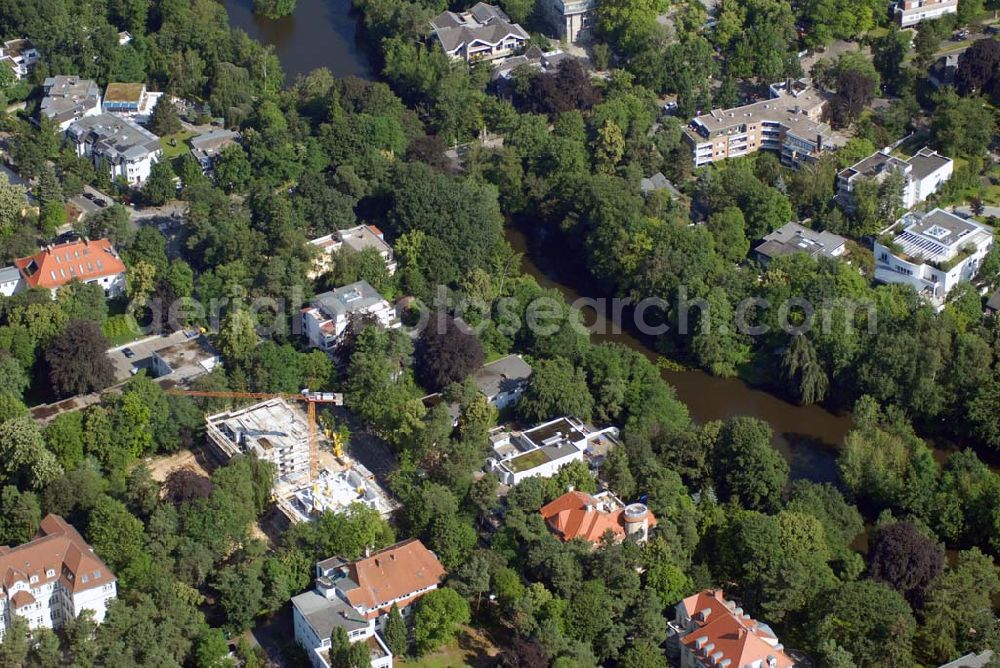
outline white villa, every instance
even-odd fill
[[[42,520],[37,535],[32,541],[13,548],[0,545],[0,642],[15,615],[25,618],[31,630],[42,628],[57,629],[87,609],[92,611],[94,620],[99,624],[104,620],[108,605],[117,595],[117,580],[114,574],[94,552],[75,529],[61,517],[50,514]]]
[[[848,211],[854,207],[853,195],[856,186],[860,181],[874,180],[881,184],[892,172],[901,172],[904,176],[902,199],[902,207],[909,210],[939,190],[943,184],[951,178],[954,168],[954,161],[928,148],[923,148],[910,159],[905,160],[892,156],[888,149],[884,149],[841,171],[837,178],[837,198]]]
[[[398,328],[401,324],[397,317],[394,307],[367,282],[362,280],[316,296],[308,307],[301,310],[303,332],[311,346],[332,353],[336,348],[349,324],[351,317],[370,316],[381,326],[387,328]]]
[[[359,225],[354,227],[345,229],[311,240],[310,244],[320,249],[320,253],[314,261],[313,267],[308,274],[309,278],[314,279],[331,269],[333,256],[346,247],[358,253],[370,248],[375,250],[385,261],[387,271],[391,276],[396,272],[397,264],[393,255],[393,249],[385,240],[383,232],[377,227],[373,225]]]
[[[936,209],[924,215],[907,214],[893,226],[902,228],[890,239],[883,237],[874,243],[873,251],[876,263],[875,279],[887,283],[899,283],[911,285],[935,307],[941,308],[949,292],[960,283],[972,280],[993,243],[993,232],[974,221],[964,219],[940,209]]]
[[[545,0],[542,11],[547,15],[549,23],[556,29],[558,39],[563,42],[574,43],[585,41],[592,33],[593,11],[596,6],[596,0]]]
[[[958,10],[959,0],[899,0],[895,3],[894,12],[895,18],[901,28],[912,27],[925,20],[938,19],[948,14],[956,14]]]
[[[493,455],[487,459],[486,469],[497,474],[503,484],[513,486],[530,477],[552,477],[564,466],[574,461],[590,460],[595,463],[603,458],[609,449],[618,445],[618,430],[614,427],[596,430],[571,417],[562,417],[521,432],[495,431],[490,438]]]
[[[317,563],[315,589],[292,598],[293,623],[296,642],[307,651],[313,668],[330,668],[328,656],[333,629],[339,626],[345,629],[352,643],[366,642],[371,649],[371,668],[389,668],[393,665],[392,654],[377,632],[382,628],[394,603],[405,617],[410,614],[411,606],[425,594],[437,588],[446,573],[435,555],[416,539],[409,539],[354,561],[333,557]]]

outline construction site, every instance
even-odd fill
[[[307,521],[324,512],[342,512],[354,503],[360,503],[387,517],[399,506],[380,486],[371,472],[348,454],[340,435],[317,426],[316,403],[338,404],[339,395],[304,394],[271,396],[256,404],[211,415],[206,417],[206,434],[210,445],[223,462],[237,455],[252,453],[262,460],[271,462],[275,466],[274,499],[277,507],[293,523]],[[308,413],[304,413],[294,402],[307,403]]]

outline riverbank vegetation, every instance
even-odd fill
[[[221,400],[168,396],[141,373],[94,405],[41,426],[27,418],[28,404],[110,384],[106,369],[83,364],[66,344],[108,322],[105,302],[83,287],[59,295],[28,290],[0,304],[0,544],[28,540],[45,512],[58,512],[78,527],[119,578],[120,596],[96,630],[86,619],[29,647],[17,628],[0,645],[2,665],[221,665],[230,638],[272,614],[287,615],[287,599],[309,586],[314,561],[336,555],[352,558],[409,536],[422,539],[451,572],[441,593],[417,609],[414,647],[394,632],[398,653],[432,652],[466,621],[496,634],[502,666],[662,666],[671,606],[700,588],[723,585],[752,615],[773,624],[785,642],[832,666],[937,664],[997,645],[1000,632],[990,602],[1000,591],[994,560],[1000,551],[1000,477],[967,448],[938,463],[915,427],[971,445],[1000,448],[1000,326],[968,289],[937,314],[900,286],[871,287],[863,250],[848,263],[792,255],[762,267],[746,258],[751,242],[795,217],[854,237],[878,230],[890,215],[880,192],[852,218],[830,204],[836,170],[902,133],[919,102],[911,93],[855,122],[857,137],[837,156],[792,173],[767,154],[693,173],[678,119],[659,115],[656,95],[675,91],[684,110],[734,92],[706,86],[724,53],[728,77],[774,79],[794,73],[794,19],[805,19],[819,42],[862,34],[874,18],[850,2],[831,14],[754,0],[727,4],[716,28],[704,35],[698,2],[682,6],[677,42],[662,40],[654,21],[623,26],[609,6],[600,24],[625,65],[597,83],[573,70],[515,77],[512,91],[494,95],[486,69],[455,64],[421,42],[427,18],[442,8],[396,0],[359,1],[370,39],[380,44],[387,84],[312,72],[283,87],[274,53],[228,28],[216,2],[19,6],[0,11],[2,34],[32,34],[46,56],[35,77],[70,71],[105,82],[133,71],[152,86],[207,103],[243,136],[220,156],[212,180],[187,161],[177,167],[186,214],[181,238],[172,244],[151,225],[133,229],[122,206],[86,220],[88,234],[111,236],[130,267],[129,295],[224,303],[216,342],[224,366],[196,381],[199,389],[297,393],[302,387],[345,392],[346,408],[391,449],[388,485],[403,506],[391,524],[361,507],[293,527],[265,543],[253,529],[267,510],[272,471],[253,458],[236,458],[207,479],[181,470],[155,482],[140,460],[202,443],[201,414],[222,408]],[[665,300],[649,322],[671,326],[655,343],[663,353],[728,377],[753,372],[792,400],[854,409],[855,425],[841,450],[837,485],[790,479],[767,424],[745,416],[696,425],[654,364],[623,345],[593,345],[560,295],[519,272],[519,258],[503,239],[504,224],[519,225],[602,294]],[[592,492],[599,484],[584,466],[570,465],[548,480],[529,479],[499,498],[496,478],[479,475],[498,415],[466,381],[478,362],[508,353],[524,354],[536,371],[513,417],[527,423],[568,414],[620,428],[623,447],[610,452],[601,479],[625,500],[644,498],[660,523],[650,545],[561,543],[536,512],[569,486]],[[414,296],[442,311],[479,327],[477,334],[441,341],[353,322],[340,365],[290,333],[300,303],[273,314],[243,308],[250,298],[290,299],[363,278],[385,294]],[[55,175],[63,189],[102,178],[23,117],[6,116],[13,160],[25,176]],[[392,276],[372,254],[336,256],[331,273],[312,281],[309,239],[361,223],[377,224],[392,244],[400,267]],[[751,318],[769,332],[753,338],[732,327],[737,306],[748,297],[779,305],[794,297],[829,306],[828,324],[789,335],[781,319],[802,325],[806,313],[759,309]],[[4,253],[21,256],[52,236],[31,216],[4,205],[0,225]],[[941,119],[931,140],[954,143],[972,164],[984,147]],[[505,138],[499,149],[470,145],[457,161],[444,150],[485,128]],[[640,178],[660,171],[681,187],[685,197],[640,193]],[[438,389],[459,407],[457,427],[444,404],[428,409],[419,398]],[[548,332],[524,326],[532,304],[544,299]],[[701,300],[687,335],[680,334],[682,289],[686,301]],[[124,56],[109,36],[127,27],[136,38]],[[980,271],[986,283],[1000,274],[995,252]],[[211,326],[207,316],[190,312],[178,325]],[[261,660],[243,645],[238,653],[246,666]],[[690,206],[707,225],[691,224]]]

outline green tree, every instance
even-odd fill
[[[668,665],[663,651],[652,643],[644,639],[639,639],[637,643],[632,644],[625,652],[619,665],[623,668],[664,668]]]
[[[471,616],[468,602],[451,588],[443,587],[432,591],[421,598],[414,614],[414,634],[416,649],[419,654],[425,654],[451,642],[457,633],[460,626],[469,623]]]
[[[194,663],[197,668],[226,668],[232,666],[232,661],[228,658],[229,648],[224,634],[221,629],[211,628],[200,634],[195,642],[193,650]]]
[[[781,369],[787,387],[792,391],[793,395],[801,404],[806,405],[819,402],[825,397],[829,384],[827,375],[810,340],[804,334],[796,334],[791,336],[788,344],[781,358]]]
[[[129,564],[142,550],[143,532],[143,523],[129,512],[124,504],[108,496],[102,496],[91,512],[87,530],[88,541],[101,558],[116,572],[124,571]]]
[[[549,360],[540,360],[534,366],[532,375],[524,394],[518,402],[518,411],[527,420],[537,422],[561,416],[570,415],[585,420],[590,419],[593,407],[593,399],[589,391],[584,372],[563,357]]]
[[[709,218],[707,225],[713,236],[720,254],[729,261],[737,263],[745,258],[750,248],[750,243],[746,236],[746,225],[742,211],[734,205],[713,213]]]
[[[771,445],[771,429],[764,421],[747,417],[736,417],[727,421],[720,432],[716,446],[715,459],[716,480],[720,496],[723,500],[736,499],[746,507],[765,510],[778,508],[780,498],[788,479],[789,465]]]
[[[625,151],[625,141],[622,130],[613,120],[607,120],[598,130],[594,146],[594,153],[597,172],[604,174],[614,174],[616,168],[623,158]]]
[[[255,13],[269,19],[278,19],[293,14],[296,4],[296,0],[253,0],[253,9]]]
[[[96,352],[106,350],[111,346],[95,322],[84,320],[75,320],[68,323],[46,348],[44,355],[50,381],[55,391],[62,396],[68,396],[102,390],[114,381],[114,371],[111,361],[104,355]]]
[[[331,646],[329,652],[329,657],[331,668],[368,668],[370,664],[370,654],[366,642],[351,643],[346,630],[340,626],[335,626],[331,635]]]
[[[384,629],[383,635],[390,650],[395,656],[404,656],[408,648],[408,634],[405,621],[402,616],[397,605],[394,603],[391,608]]]
[[[0,394],[6,394],[14,397],[21,398],[25,389],[30,385],[30,380],[18,360],[11,356],[7,355],[0,355]]]
[[[235,309],[226,316],[219,333],[219,339],[220,349],[226,359],[236,364],[243,364],[249,361],[251,353],[257,344],[258,340],[252,315],[247,311]]]
[[[625,53],[633,53],[643,41],[649,37],[656,27],[656,20],[658,15],[667,11],[668,3],[662,0],[611,0],[601,3],[596,13],[596,25],[601,32],[611,39],[612,43]]]
[[[910,607],[901,595],[882,584],[866,580],[844,583],[820,602],[817,612],[817,623],[814,630],[815,646],[824,648],[824,654],[834,648],[839,648],[848,654],[856,665],[911,666],[911,644],[916,624]]]
[[[25,664],[30,650],[28,622],[25,617],[18,615],[12,615],[10,625],[6,628],[3,640],[0,644],[0,664],[7,666],[21,666]]]
[[[176,176],[169,162],[165,161],[160,161],[153,164],[149,176],[143,185],[142,195],[144,200],[150,205],[159,206],[176,197]]]
[[[9,485],[3,487],[0,491],[0,544],[9,545],[18,545],[30,541],[37,531],[41,520],[41,511],[37,496],[31,492],[20,492],[16,487]]]
[[[16,485],[20,489],[28,489],[39,490],[63,472],[54,455],[45,448],[40,427],[28,416],[11,419],[0,424],[0,483]]]
[[[150,130],[155,134],[161,137],[174,134],[180,131],[182,127],[180,119],[175,106],[168,95],[160,97],[153,109],[150,119]]]

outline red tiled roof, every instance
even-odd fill
[[[98,240],[80,240],[59,245],[44,249],[35,255],[16,259],[14,263],[30,287],[57,288],[76,279],[87,281],[120,274],[127,270],[108,239]]]
[[[18,609],[31,604],[35,603],[35,598],[31,593],[25,590],[19,590],[11,598],[14,608]]]
[[[115,576],[89,546],[75,529],[59,516],[50,514],[43,519],[38,532],[32,541],[13,548],[0,549],[0,572],[4,588],[11,588],[15,582],[22,581],[35,586],[62,580],[63,586],[74,592],[98,587],[116,581]],[[38,578],[35,583],[30,582],[31,576]],[[16,601],[17,593],[11,598]],[[54,575],[48,576],[50,570]]]
[[[770,629],[746,615],[736,615],[735,604],[730,608],[720,591],[706,590],[683,600],[683,604],[696,627],[681,639],[681,643],[689,648],[691,652],[715,666],[729,658],[732,668],[741,668],[759,661],[760,665],[767,666],[768,657],[774,657],[776,668],[794,668],[795,662],[787,655]],[[702,620],[699,613],[704,610],[709,610],[707,618]]]
[[[417,597],[416,592],[439,583],[446,573],[436,556],[417,539],[411,539],[382,550],[348,565],[351,578],[359,587],[345,592],[351,604],[375,611],[369,614],[370,618],[378,615],[377,609],[384,603],[401,598],[406,598],[398,606],[403,607]]]
[[[602,501],[587,493],[571,490],[541,508],[540,513],[551,529],[564,541],[582,538],[592,543],[599,543],[603,535],[610,529],[619,540],[624,539],[626,534],[624,526],[624,508],[619,507],[609,512],[601,509]],[[649,527],[656,526],[655,517],[649,512]]]

